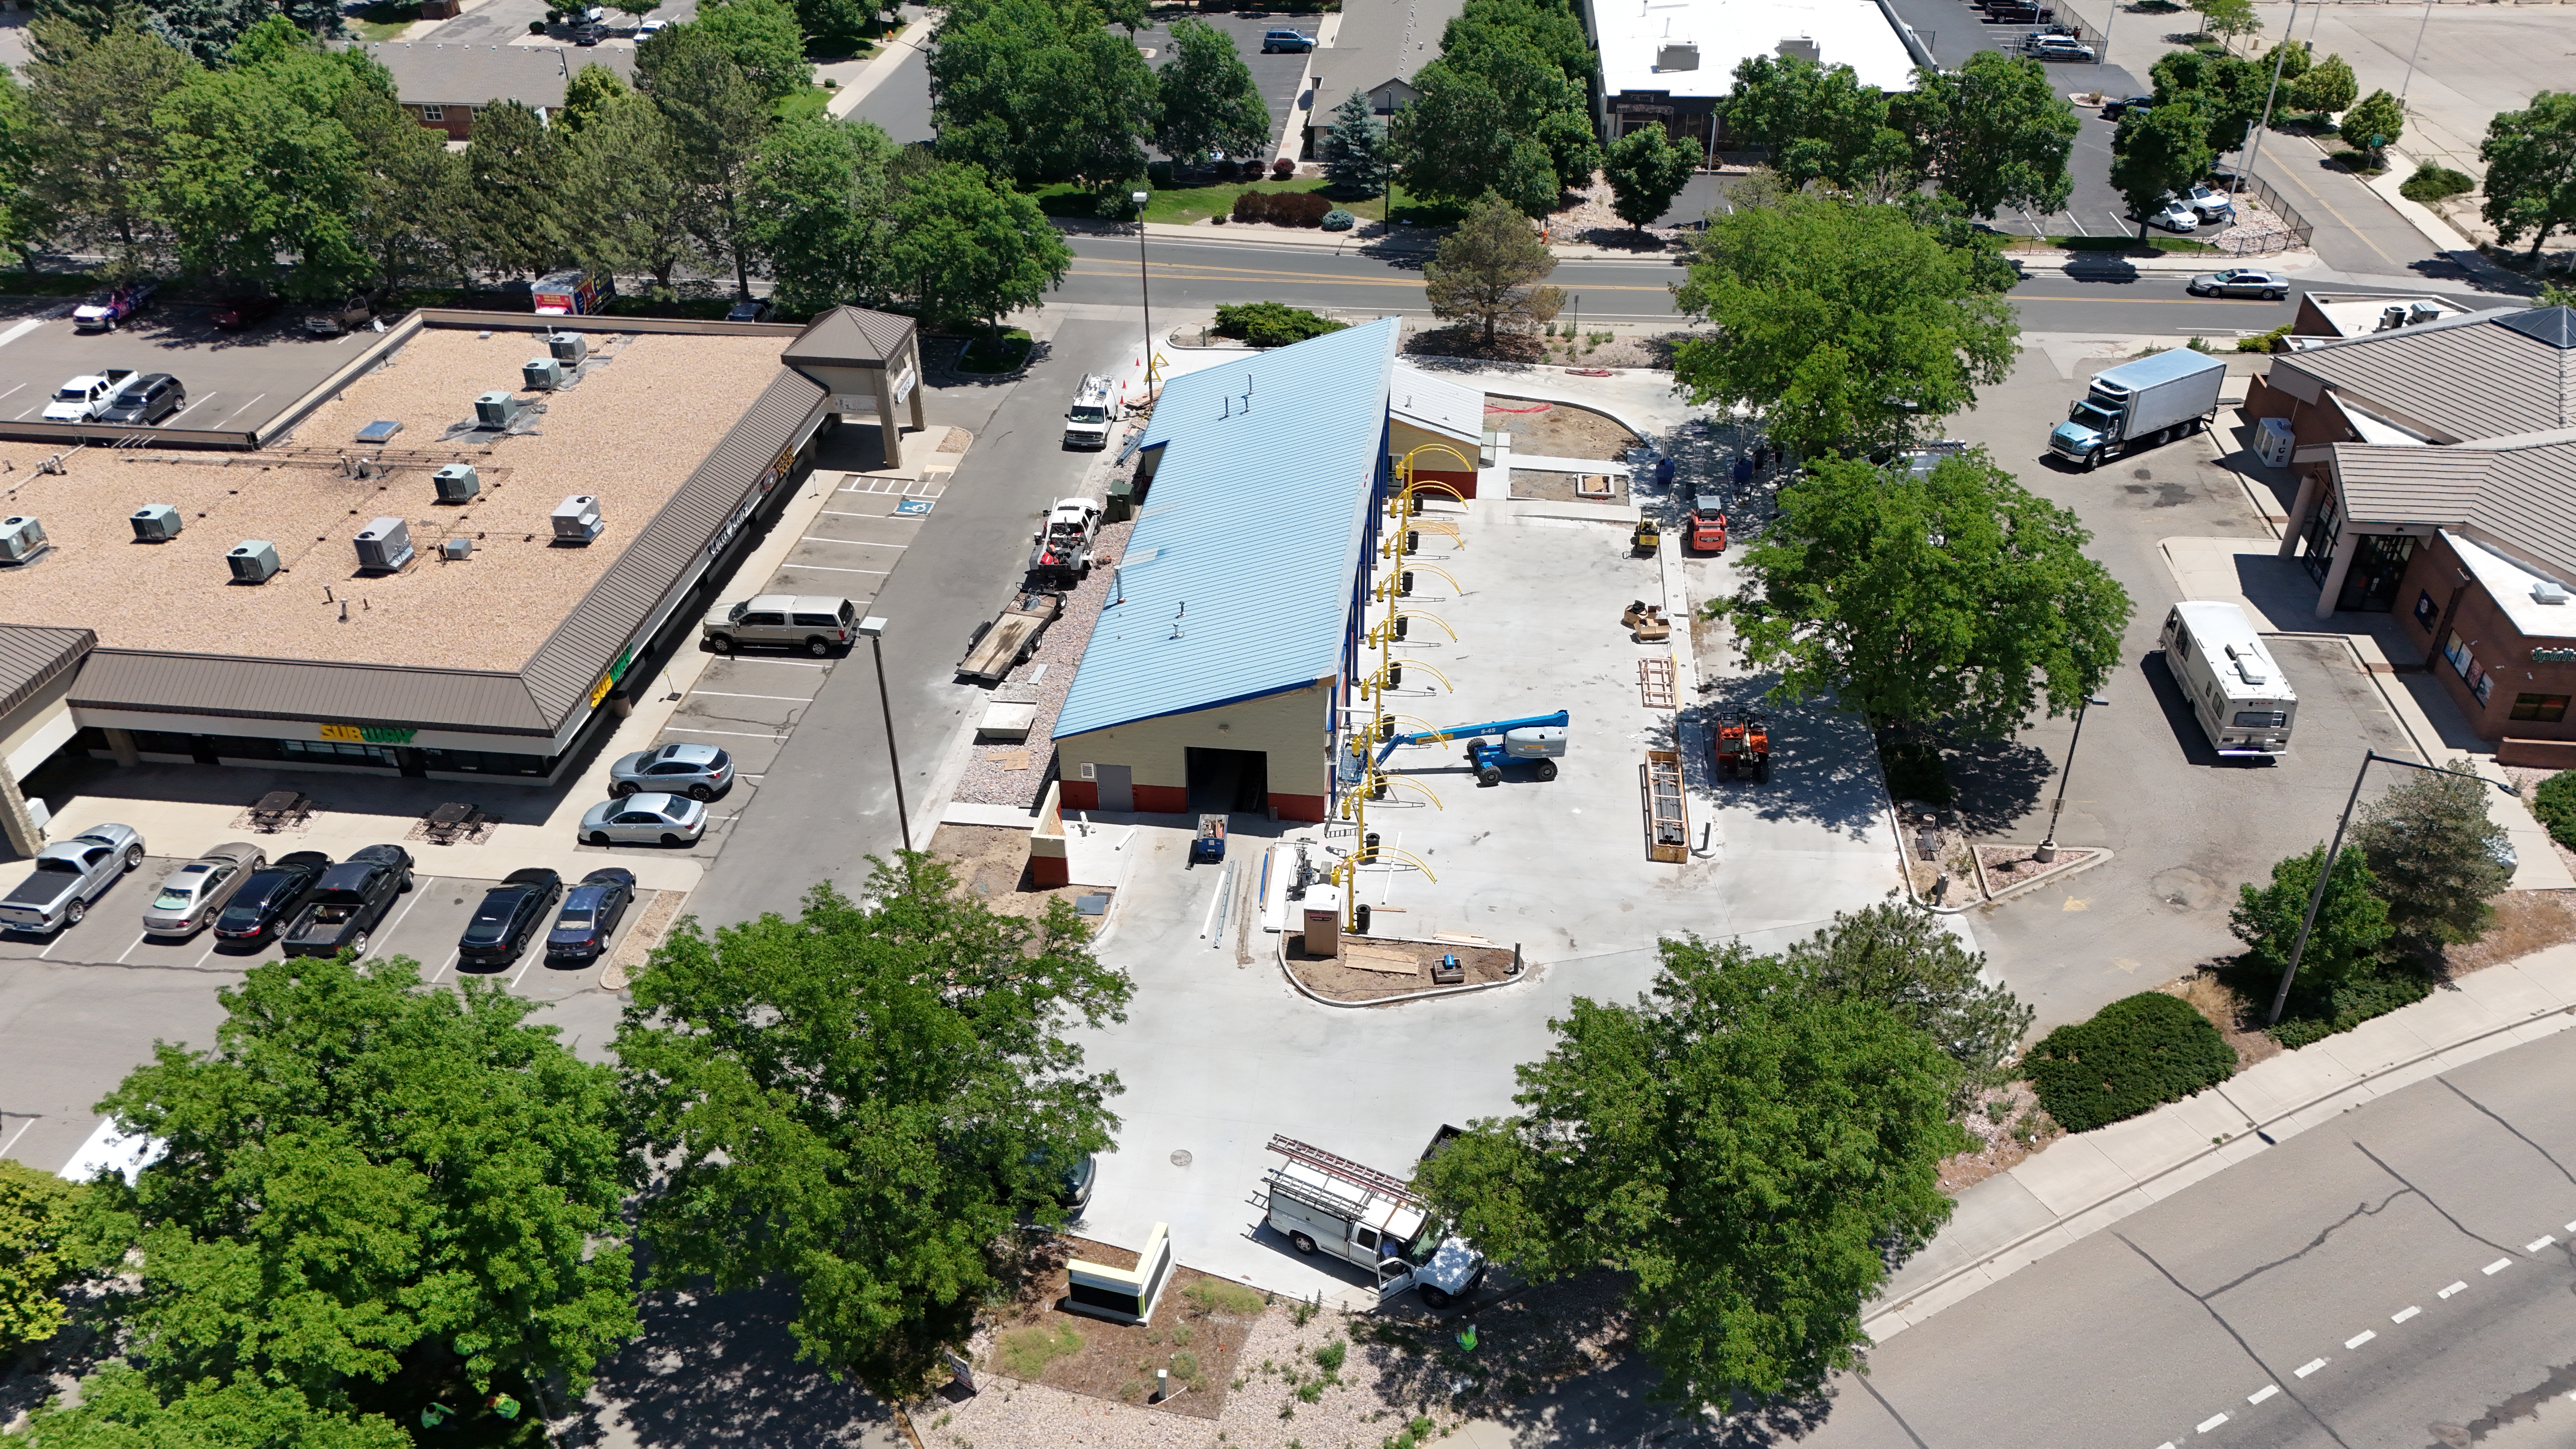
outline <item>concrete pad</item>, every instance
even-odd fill
[[[1899,1304],[1947,1276],[1972,1265],[2018,1239],[2053,1222],[2055,1213],[2011,1173],[2004,1173],[1974,1185],[1959,1196],[1949,1221],[1934,1238],[1893,1273],[1881,1294],[1882,1301]]]
[[[2081,1211],[2095,1202],[2136,1185],[2137,1176],[2085,1135],[2066,1137],[2014,1169],[2014,1173],[2050,1210],[2061,1215]]]
[[[2213,1146],[2213,1139],[2243,1130],[2243,1121],[2237,1110],[2212,1092],[2204,1092],[2087,1135],[2099,1139],[2098,1148],[2134,1178],[2143,1182],[2172,1164]]]
[[[1558,456],[1515,453],[1511,460],[1512,467],[1528,470],[1565,473],[1611,474],[1622,477],[1628,476],[1632,469],[1625,463],[1602,459],[1584,459]]]

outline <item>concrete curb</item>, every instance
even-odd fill
[[[1364,1001],[1343,1001],[1321,995],[1300,981],[1288,964],[1284,949],[1285,932],[1274,940],[1274,955],[1280,966],[1282,974],[1293,988],[1308,999],[1324,1006],[1346,1009],[1361,1009],[1484,992],[1522,984],[1535,979],[1538,973],[1533,965],[1525,963],[1520,973],[1501,981],[1439,988]]]
[[[1999,894],[1987,890],[1986,904],[1998,904],[2029,892],[2042,885],[2062,880],[2088,871],[2113,859],[2116,852],[2104,847],[2078,846],[2095,853],[2088,859],[2050,871],[2008,887]],[[1982,877],[1982,864],[1980,860],[1979,869]]]

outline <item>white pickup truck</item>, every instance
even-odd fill
[[[34,857],[34,872],[0,899],[0,929],[46,935],[83,920],[87,908],[124,874],[138,866],[146,854],[142,836],[131,827],[119,824],[102,824],[72,838],[46,846]]]
[[[77,376],[66,381],[47,404],[42,415],[43,421],[76,423],[90,421],[106,409],[110,400],[125,381],[135,375],[132,369],[111,369],[99,374]]]

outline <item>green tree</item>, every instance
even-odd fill
[[[2306,71],[2289,90],[2290,104],[2301,111],[2332,114],[2349,110],[2359,93],[2356,78],[2348,63],[2338,54],[2330,54],[2325,60]]]
[[[143,12],[147,29],[206,66],[224,65],[235,43],[260,21],[275,12],[268,0],[163,0]]]
[[[720,1292],[783,1276],[799,1289],[799,1355],[890,1397],[920,1392],[941,1347],[964,1344],[984,1297],[997,1289],[1018,1218],[1058,1225],[1061,1167],[1111,1145],[1115,1074],[1088,1072],[1067,1031],[1122,1020],[1132,983],[1093,957],[1081,921],[1060,901],[1036,922],[994,914],[928,855],[910,854],[873,875],[864,907],[819,883],[796,921],[773,914],[705,936],[687,921],[633,980],[633,997],[615,1041],[638,1152],[663,1169],[664,1190],[641,1199],[639,1226],[653,1246],[652,1282],[675,1287],[706,1279]]]
[[[2373,166],[2382,164],[2381,152],[2401,138],[2404,128],[2404,112],[2392,95],[2382,89],[2372,92],[2345,112],[2339,130],[2340,137],[2347,145],[2363,151]]]
[[[96,41],[118,28],[121,20],[129,28],[143,28],[146,23],[143,9],[133,0],[35,0],[31,7],[37,26],[49,21],[63,22],[68,32],[83,40]],[[41,38],[30,27],[34,53],[41,58],[45,48]]]
[[[1998,278],[1990,249],[1945,245],[1942,227],[1918,221],[1908,207],[1873,205],[1842,197],[1792,194],[1770,205],[1744,206],[1712,223],[1676,296],[1680,310],[1709,319],[1715,329],[1682,344],[1674,374],[1696,402],[1761,408],[1771,435],[1791,451],[1810,454],[1896,442],[1974,403],[1974,387],[2000,383],[2012,362],[2019,330],[2010,306],[1993,288]]]
[[[771,99],[749,78],[719,37],[707,30],[702,19],[668,28],[638,48],[637,79],[668,125],[675,174],[689,192],[685,223],[698,249],[735,271],[738,295],[747,297],[754,245],[744,198],[749,171],[772,120]],[[752,0],[728,0],[728,4],[756,3]]]
[[[887,290],[907,300],[922,317],[938,321],[971,321],[991,327],[1010,312],[1039,305],[1048,290],[1060,284],[1070,268],[1071,251],[1032,199],[976,167],[942,162],[902,176],[888,218],[884,267]]]
[[[837,59],[855,54],[866,40],[879,15],[876,0],[795,0],[794,13],[805,38],[807,55]]]
[[[25,194],[27,223],[34,234],[68,246],[106,252],[112,272],[147,270],[166,250],[168,235],[157,219],[154,192],[162,147],[153,110],[198,68],[186,55],[151,33],[123,25],[92,41],[67,20],[40,20],[33,26],[37,52],[26,67],[35,161]]]
[[[2526,109],[2494,115],[2478,154],[2487,167],[2481,213],[2508,246],[2529,234],[2535,259],[2553,233],[2576,228],[2576,91],[2538,93]]]
[[[2263,53],[2256,64],[2267,77],[2277,74],[2278,81],[2284,86],[2292,85],[2310,70],[2314,62],[2308,42],[2285,38]]]
[[[446,149],[444,133],[422,126],[387,97],[371,89],[353,89],[342,98],[336,114],[359,150],[359,169],[345,218],[349,246],[365,260],[365,274],[375,288],[388,294],[430,277],[462,279],[470,264],[473,203],[463,157]]]
[[[562,142],[531,108],[515,100],[478,108],[464,158],[469,184],[472,247],[481,268],[508,277],[536,277],[570,261],[574,251],[564,206]]]
[[[2534,300],[2535,307],[2576,307],[2576,286],[2544,282]]]
[[[1075,37],[1059,59],[1060,84],[1049,89],[1055,109],[1045,128],[1055,139],[1054,170],[1085,184],[1098,201],[1125,192],[1146,175],[1147,160],[1141,141],[1153,132],[1160,111],[1157,77],[1133,42],[1107,33],[1095,20]]]
[[[1662,1376],[1658,1393],[1701,1412],[1729,1413],[1740,1395],[1761,1398],[1815,1390],[1832,1370],[1853,1368],[1865,1343],[1860,1310],[1886,1280],[1888,1257],[1926,1242],[1952,1208],[1937,1186],[1937,1162],[1970,1144],[1947,1114],[1959,1068],[1924,1035],[1872,1000],[1808,991],[1793,966],[1728,945],[1666,940],[1652,992],[1625,1006],[1575,997],[1545,1060],[1518,1067],[1517,1116],[1482,1121],[1418,1171],[1422,1186],[1468,1238],[1530,1278],[1552,1280],[1606,1263],[1635,1275],[1627,1300],[1641,1345]]]
[[[2155,105],[2188,102],[2198,110],[2204,122],[2207,145],[2214,155],[2242,148],[2263,116],[2271,85],[2270,68],[2230,55],[2213,55],[2194,50],[2177,50],[2161,58],[2151,70]]]
[[[39,160],[35,147],[37,117],[27,90],[6,67],[0,67],[0,242],[23,255],[33,234],[30,228],[39,210],[30,189]]]
[[[1170,31],[1170,60],[1161,68],[1157,86],[1161,117],[1154,144],[1168,157],[1192,163],[1214,150],[1257,162],[1267,147],[1271,126],[1266,104],[1230,36],[1193,16],[1174,21]]]
[[[2204,33],[2226,39],[2259,32],[2262,28],[2261,20],[2255,13],[2252,0],[2191,0],[2190,7],[2201,16]]]
[[[2361,846],[2345,845],[2339,853],[2300,960],[2302,985],[2322,989],[2373,968],[2391,934],[2388,905],[2381,899]],[[2272,868],[2269,886],[2240,885],[2240,900],[2230,913],[2230,931],[2248,947],[2247,958],[2270,974],[2286,968],[2326,853],[2322,843],[2307,852],[2280,861]]]
[[[1661,217],[1694,174],[1701,158],[1696,146],[1671,138],[1661,125],[1645,125],[1628,132],[1606,150],[1603,172],[1613,191],[1613,209],[1621,218],[1640,230]]]
[[[567,83],[565,103],[555,117],[567,132],[576,134],[614,103],[635,94],[616,72],[603,65],[591,62],[575,73]]]
[[[2144,239],[2149,219],[2156,214],[2166,193],[2183,191],[2210,171],[2214,159],[2208,141],[2209,126],[2205,114],[2189,95],[2145,110],[2131,110],[2122,117],[2114,138],[2114,156],[2109,172],[2110,181],[2138,220],[2140,240]]]
[[[871,298],[877,285],[875,270],[883,239],[888,165],[897,149],[883,130],[867,122],[844,122],[817,116],[781,125],[767,137],[749,176],[749,206],[756,245],[769,261],[775,284],[773,300],[784,311],[806,315]]]
[[[71,1408],[58,1401],[33,1416],[26,1439],[31,1449],[279,1449],[409,1449],[413,1442],[400,1425],[384,1416],[318,1408],[293,1386],[265,1384],[248,1373],[220,1383],[212,1379],[179,1387],[166,1399],[145,1375],[124,1361],[112,1361],[80,1383],[80,1402]]]
[[[1533,217],[1547,213],[1565,188],[1589,184],[1600,160],[1583,82],[1567,77],[1557,57],[1527,34],[1494,25],[1452,23],[1452,38],[1458,46],[1423,68],[1413,80],[1421,95],[1394,116],[1389,143],[1408,190],[1427,197],[1463,203],[1493,191]]]
[[[1501,330],[1524,333],[1553,319],[1562,305],[1562,290],[1542,284],[1557,262],[1517,207],[1490,191],[1471,207],[1459,226],[1439,243],[1433,258],[1424,263],[1425,290],[1434,315],[1444,320],[1471,322],[1481,328],[1481,342],[1490,347]]]
[[[565,196],[570,211],[586,220],[574,239],[584,261],[615,272],[651,274],[657,295],[671,296],[674,271],[698,255],[691,226],[699,214],[700,193],[691,182],[670,121],[656,104],[637,95],[611,105],[585,123],[565,144]]]
[[[1708,612],[1731,619],[1747,662],[1781,675],[1772,696],[1784,702],[1828,696],[1880,728],[1945,723],[1969,734],[2000,738],[2015,734],[2043,701],[2049,716],[2064,714],[2103,683],[2120,663],[2120,639],[2133,605],[2109,572],[2082,552],[2090,537],[2071,512],[2037,497],[1980,451],[1944,458],[1925,476],[1859,459],[1818,459],[1798,487],[1781,492],[1779,517],[1743,561],[1748,580],[1736,598],[1713,600]]]
[[[1593,80],[1597,69],[1593,48],[1575,6],[1567,0],[1468,0],[1444,28],[1441,54],[1471,56],[1492,46],[1533,47],[1579,88]]]
[[[1335,191],[1359,198],[1375,197],[1385,191],[1389,172],[1384,127],[1377,121],[1367,95],[1354,89],[1336,109],[1327,144],[1324,165],[1326,175]]]
[[[1804,976],[1811,991],[1878,1004],[1921,1033],[1960,1066],[1962,1090],[1995,1083],[2035,1018],[2034,1009],[2019,1002],[2008,988],[1984,980],[1986,956],[1966,948],[1938,916],[1904,904],[1881,903],[1854,913],[1837,913],[1830,926],[1787,948],[1783,958]]]
[[[2507,843],[2506,831],[2489,818],[2487,783],[2477,778],[2409,771],[2381,797],[2367,806],[2352,833],[2384,901],[2393,938],[2409,953],[2436,959],[2444,946],[2479,940],[2494,922],[2489,900],[2509,889],[2513,872],[2498,858]],[[2473,762],[2454,758],[2446,768],[2474,777]]]
[[[1140,138],[1153,134],[1158,118],[1157,77],[1131,40],[1107,34],[1100,12],[1084,0],[961,0],[949,6],[931,40],[929,66],[938,155],[1026,182],[1080,178],[1102,197],[1145,172]]]
[[[1842,190],[1867,191],[1883,175],[1910,178],[1914,154],[1903,133],[1889,125],[1889,101],[1880,91],[1861,85],[1850,65],[1825,66],[1800,58],[1756,54],[1738,64],[1723,112],[1729,137],[1770,147],[1771,165],[1794,190],[1819,179]]]
[[[0,1159],[0,1355],[13,1355],[20,1346],[46,1341],[60,1328],[67,1314],[60,1291],[90,1266],[77,1220],[85,1187],[8,1159]]]
[[[1916,168],[1975,217],[1992,219],[2000,208],[2014,207],[2045,215],[2062,210],[2072,189],[2068,161],[2081,124],[2066,96],[2058,92],[2046,68],[2037,60],[1982,49],[1955,71],[1924,68],[1915,73],[1915,89],[1890,101],[1891,120],[1914,138]]]
[[[355,1386],[409,1372],[431,1383],[461,1379],[479,1394],[507,1383],[522,1393],[557,1376],[579,1395],[600,1355],[636,1333],[630,1261],[619,1216],[625,1162],[613,1127],[614,1073],[574,1057],[551,1027],[528,1024],[539,1007],[496,984],[462,980],[459,991],[424,991],[417,963],[404,958],[357,963],[342,957],[258,965],[216,994],[226,1013],[210,1053],[164,1042],[99,1105],[126,1131],[166,1141],[169,1153],[129,1190],[110,1175],[99,1186],[130,1218],[140,1253],[129,1352],[165,1402],[189,1386],[232,1385],[262,1394],[289,1390],[320,1413],[347,1413]]]
[[[812,68],[804,57],[804,40],[795,9],[781,0],[709,0],[687,26],[669,28],[692,30],[699,38],[712,42],[735,64],[764,101],[773,103],[812,85]],[[639,46],[639,71],[644,60]],[[653,37],[658,42],[668,31]]]

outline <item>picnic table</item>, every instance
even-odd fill
[[[252,824],[256,830],[273,833],[299,821],[309,812],[310,798],[298,791],[280,789],[263,794],[251,807]]]
[[[448,802],[435,807],[425,817],[427,839],[437,843],[452,843],[458,836],[469,834],[483,822],[481,812],[467,802]]]

